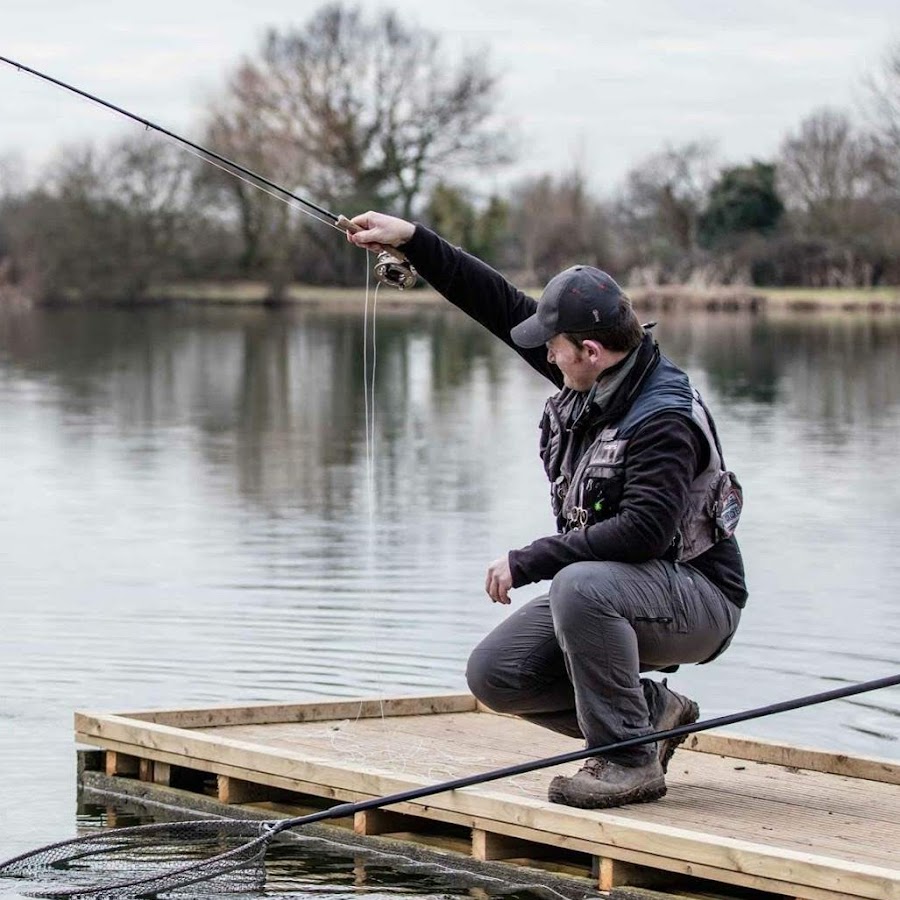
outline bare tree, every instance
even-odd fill
[[[809,277],[817,283],[838,285],[871,284],[880,278],[890,251],[886,243],[886,209],[881,188],[885,163],[880,148],[871,135],[858,129],[843,111],[823,107],[809,116],[782,143],[778,165],[779,191],[789,212],[794,234],[813,243],[807,253],[818,260],[808,267]]]
[[[678,146],[670,146],[642,161],[627,174],[625,184],[615,208],[615,232],[621,245],[618,251],[628,269],[645,271],[641,278],[653,280],[687,276],[697,262],[699,221],[715,174],[714,147],[710,142],[695,141]]]
[[[779,164],[779,189],[788,207],[806,213],[810,227],[823,232],[840,233],[852,214],[854,206],[873,192],[873,177],[878,169],[876,150],[868,136],[858,132],[847,114],[837,109],[821,108],[803,120],[797,130],[789,134],[781,144]]]
[[[869,116],[885,165],[884,171],[889,185],[897,198],[900,198],[900,39],[889,46],[879,70],[867,80]]]
[[[404,23],[397,13],[385,10],[369,20],[359,10],[335,2],[318,10],[301,30],[269,31],[257,55],[244,61],[229,81],[228,88],[209,125],[209,136],[242,160],[258,161],[261,173],[326,206],[357,210],[377,204],[409,217],[433,185],[453,171],[461,172],[498,164],[509,157],[508,144],[494,120],[496,77],[490,72],[483,52],[452,62],[434,34]],[[246,240],[251,242],[264,227],[263,219],[276,214],[260,212],[259,199],[250,200],[245,187],[232,186]],[[320,231],[317,239],[311,231],[307,240],[335,241]]]
[[[15,199],[24,191],[23,165],[20,157],[12,153],[0,154],[0,302],[4,296],[4,286],[14,281],[16,276],[14,262],[10,255],[11,247],[9,228],[10,220],[14,214]]]
[[[242,245],[238,266],[240,273],[247,275],[263,275],[268,278],[273,299],[278,297],[290,279],[292,248],[299,238],[298,216],[277,192],[271,197],[250,179],[208,166],[200,174],[200,182],[218,191],[220,213],[239,231]],[[302,174],[307,168],[305,155],[296,140],[271,127],[267,117],[260,115],[255,98],[262,94],[258,72],[244,65],[232,76],[227,97],[214,107],[206,127],[206,140],[219,153],[295,192],[303,190]],[[291,126],[286,119],[282,126]]]
[[[92,146],[64,150],[42,180],[42,187],[18,201],[14,221],[10,223],[10,244],[26,280],[44,299],[75,296],[86,300],[101,299],[127,300],[142,297],[150,287],[182,273],[192,251],[192,237],[203,230],[192,226],[200,218],[191,184],[191,175],[183,154],[166,141],[141,135],[118,142],[104,152]]]
[[[611,267],[607,214],[602,205],[589,191],[583,171],[577,168],[558,178],[548,175],[526,180],[513,190],[511,201],[511,220],[516,223],[515,236],[523,271],[517,279],[536,285],[543,283],[563,268],[578,263]]]

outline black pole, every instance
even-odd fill
[[[136,114],[47,74],[4,56],[0,56],[0,61],[22,71],[26,72],[131,119],[186,146],[227,166],[279,192],[329,218],[336,223],[339,217],[326,209],[289,191],[268,179],[225,157]]]
[[[358,802],[340,804],[309,815],[280,821],[271,829],[273,833],[327,819],[346,817],[362,811],[414,800],[444,792],[459,789],[558,765],[662,740],[725,726],[900,684],[900,674],[798,698],[723,716],[598,747],[583,749],[454,779],[439,784],[410,789],[393,794]]]

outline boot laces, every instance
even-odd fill
[[[603,757],[589,757],[582,768],[595,777],[600,777],[603,772],[609,765],[609,760]]]

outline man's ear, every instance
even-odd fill
[[[604,351],[603,345],[597,341],[588,339],[583,341],[582,344],[583,350],[588,353],[589,358],[592,362],[599,361]]]

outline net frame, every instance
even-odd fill
[[[274,835],[273,822],[248,819],[219,818],[160,823],[105,830],[50,844],[0,863],[0,877],[37,878],[50,885],[29,891],[30,895],[61,900],[101,900],[144,896],[182,888],[203,880],[214,893],[261,889],[265,882],[265,855],[268,844]],[[188,856],[178,860],[179,854],[207,852],[212,848],[220,851],[202,860]],[[131,877],[122,878],[123,867],[131,873]],[[106,868],[99,870],[90,865],[99,862]],[[169,851],[164,854],[157,851],[164,846]],[[54,887],[62,879],[70,883]],[[142,856],[144,850],[152,851],[150,855]],[[88,883],[78,884],[83,877]]]

